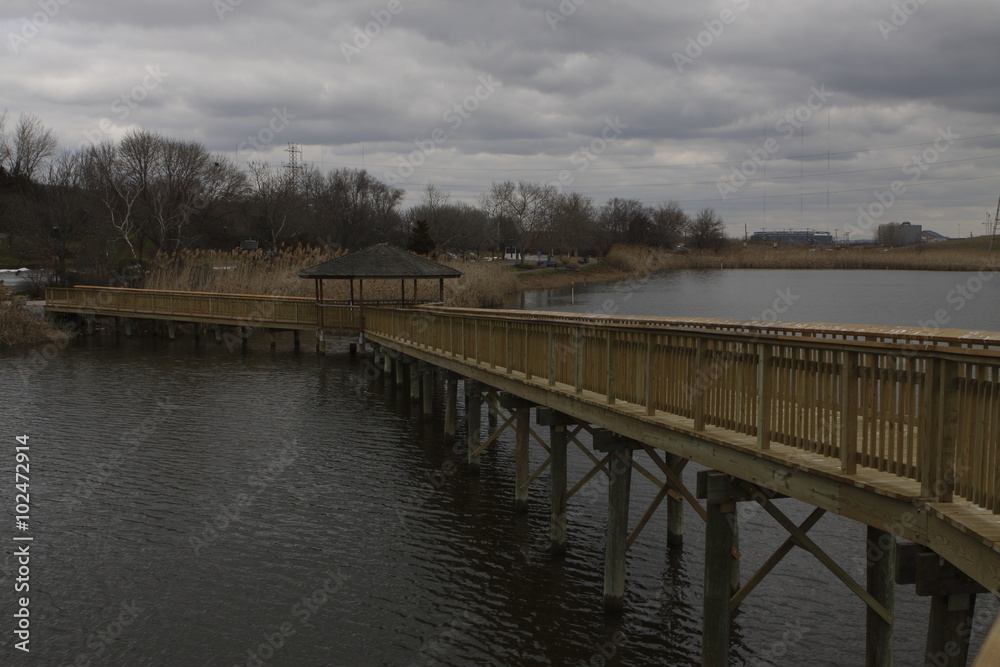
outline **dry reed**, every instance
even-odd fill
[[[21,303],[9,300],[9,291],[6,287],[0,286],[0,348],[33,344],[52,341],[63,340],[67,337],[66,333],[61,331],[39,317],[28,312]]]
[[[185,251],[169,256],[158,256],[143,286],[148,289],[310,297],[314,295],[314,281],[298,278],[298,271],[339,256],[343,252],[329,252],[324,249],[301,247],[285,248],[270,253],[244,252],[232,255],[210,251]],[[454,260],[442,262],[464,273],[460,278],[445,280],[445,304],[468,307],[494,307],[502,305],[504,295],[518,291],[518,282],[510,268],[490,263],[476,263]],[[364,299],[398,299],[403,294],[400,280],[365,280]],[[345,300],[350,297],[349,281],[329,280],[324,282],[324,300]],[[437,299],[439,289],[438,280],[419,280],[417,286],[418,297],[422,299]],[[407,300],[413,296],[412,280],[406,280],[405,287]],[[359,287],[355,284],[355,297],[359,296]]]
[[[719,253],[700,251],[669,251],[639,246],[620,246],[612,247],[605,261],[614,268],[631,273],[660,271],[676,269],[846,269],[893,270],[952,270],[963,271],[994,270],[1000,267],[1000,253],[982,250],[938,248],[928,245],[897,248],[859,247],[844,248],[772,247],[757,245],[732,247]]]

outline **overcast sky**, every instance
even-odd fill
[[[192,140],[237,159],[288,163],[288,142],[301,145],[301,161],[323,169],[361,167],[408,190],[405,205],[419,204],[423,187],[432,182],[457,200],[473,202],[494,181],[509,179],[549,183],[590,196],[599,204],[613,196],[638,198],[651,205],[674,198],[691,213],[708,206],[721,213],[733,234],[766,229],[811,228],[868,237],[879,222],[905,219],[952,236],[983,233],[1000,195],[1000,7],[996,0],[718,0],[711,2],[600,2],[596,0],[465,1],[399,0],[265,2],[258,0],[15,0],[0,0],[3,43],[0,73],[0,110],[36,113],[68,149],[142,127],[177,139]]]

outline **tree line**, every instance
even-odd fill
[[[420,222],[422,249],[428,246],[426,231],[438,251],[493,253],[511,249],[519,253],[602,254],[616,242],[668,247],[718,248],[725,240],[723,220],[709,208],[690,216],[674,200],[650,207],[638,200],[614,197],[600,205],[577,192],[562,192],[554,186],[520,180],[495,182],[472,204],[451,201],[448,193],[428,184],[417,203],[403,209],[405,190],[381,181],[366,170],[343,168],[325,172],[308,165],[293,170],[254,160],[242,166],[196,142],[177,140],[143,129],[131,130],[121,138],[61,151],[51,131],[33,114],[22,114],[15,122],[0,114],[0,237],[0,256],[45,266],[64,278],[68,271],[102,283],[141,267],[159,253],[172,253],[185,248],[233,249],[244,239],[255,239],[265,251],[285,245],[310,244],[351,250],[384,241],[406,246]]]

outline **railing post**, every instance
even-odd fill
[[[616,351],[617,345],[617,337],[616,332],[612,330],[607,333],[607,391],[607,402],[612,405],[616,402],[617,368],[617,355]]]
[[[513,351],[513,335],[510,320],[506,321],[505,339],[506,353],[506,372],[509,374],[513,372],[513,360],[514,356]]]
[[[771,370],[773,355],[771,343],[758,343],[757,407],[757,444],[759,449],[769,449],[771,438],[771,426],[772,376]]]
[[[692,400],[693,428],[700,431],[705,429],[704,400],[704,395],[708,388],[709,381],[706,366],[708,354],[707,347],[707,342],[706,338],[698,337],[696,341],[695,370],[695,379]]]
[[[941,359],[937,360],[939,393],[935,408],[936,412],[935,420],[937,428],[932,434],[932,453],[934,474],[926,480],[931,485],[929,496],[939,502],[952,502],[955,480],[956,442],[958,430],[959,404],[959,378],[957,361]]]
[[[531,337],[531,323],[526,323],[524,330],[524,341],[523,348],[524,352],[523,356],[525,360],[525,366],[524,371],[526,379],[531,380],[533,377],[533,360],[531,356],[529,356]]]
[[[583,352],[584,342],[582,328],[577,327],[575,334],[575,393],[582,393],[583,387]]]
[[[646,336],[645,355],[645,361],[643,374],[644,388],[644,399],[646,407],[646,416],[652,416],[655,414],[655,410],[653,394],[652,367],[652,356],[653,334],[647,332]]]
[[[496,365],[495,361],[495,347],[493,337],[494,323],[492,319],[489,320],[488,337],[488,349],[489,365],[491,369],[495,369]]]
[[[555,324],[549,324],[548,337],[548,386],[555,386],[556,371],[555,366],[556,362],[555,331]]]
[[[858,407],[858,380],[859,356],[857,352],[846,351],[842,353],[843,361],[841,370],[840,421],[840,450],[841,468],[844,473],[851,475],[856,474],[858,455],[857,451]]]

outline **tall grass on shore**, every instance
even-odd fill
[[[949,270],[966,271],[995,270],[1000,268],[1000,253],[982,250],[938,248],[926,245],[896,248],[856,247],[848,248],[772,247],[760,245],[741,246],[727,249],[717,253],[705,251],[670,251],[640,246],[615,245],[609,252],[605,261],[609,266],[627,273],[663,271],[673,269],[856,269],[883,270]]]
[[[310,297],[314,295],[314,281],[297,277],[298,271],[344,254],[319,248],[298,246],[294,248],[284,248],[270,253],[244,252],[233,255],[204,251],[185,251],[156,259],[143,285],[147,289],[173,290],[243,294]],[[475,307],[495,307],[502,304],[504,296],[518,290],[517,280],[510,269],[497,264],[482,262],[476,263],[452,260],[444,262],[464,273],[460,278],[445,280],[445,304],[454,306]],[[401,294],[400,280],[365,280],[364,299],[398,299]],[[330,300],[346,300],[349,296],[349,282],[342,280],[324,281],[324,298]],[[417,288],[419,298],[437,298],[439,288],[437,280],[419,280]],[[412,280],[406,280],[406,298],[412,298]],[[359,297],[359,289],[355,283],[355,297]]]
[[[173,290],[238,294],[298,296],[313,295],[313,284],[296,276],[298,271],[336,257],[344,253],[330,252],[320,248],[297,246],[266,254],[256,252],[244,251],[231,254],[205,250],[183,250],[174,254],[157,256],[142,286],[148,289]]]
[[[67,335],[41,318],[30,313],[17,301],[10,300],[10,292],[6,287],[0,286],[0,348],[34,344],[66,339]]]

